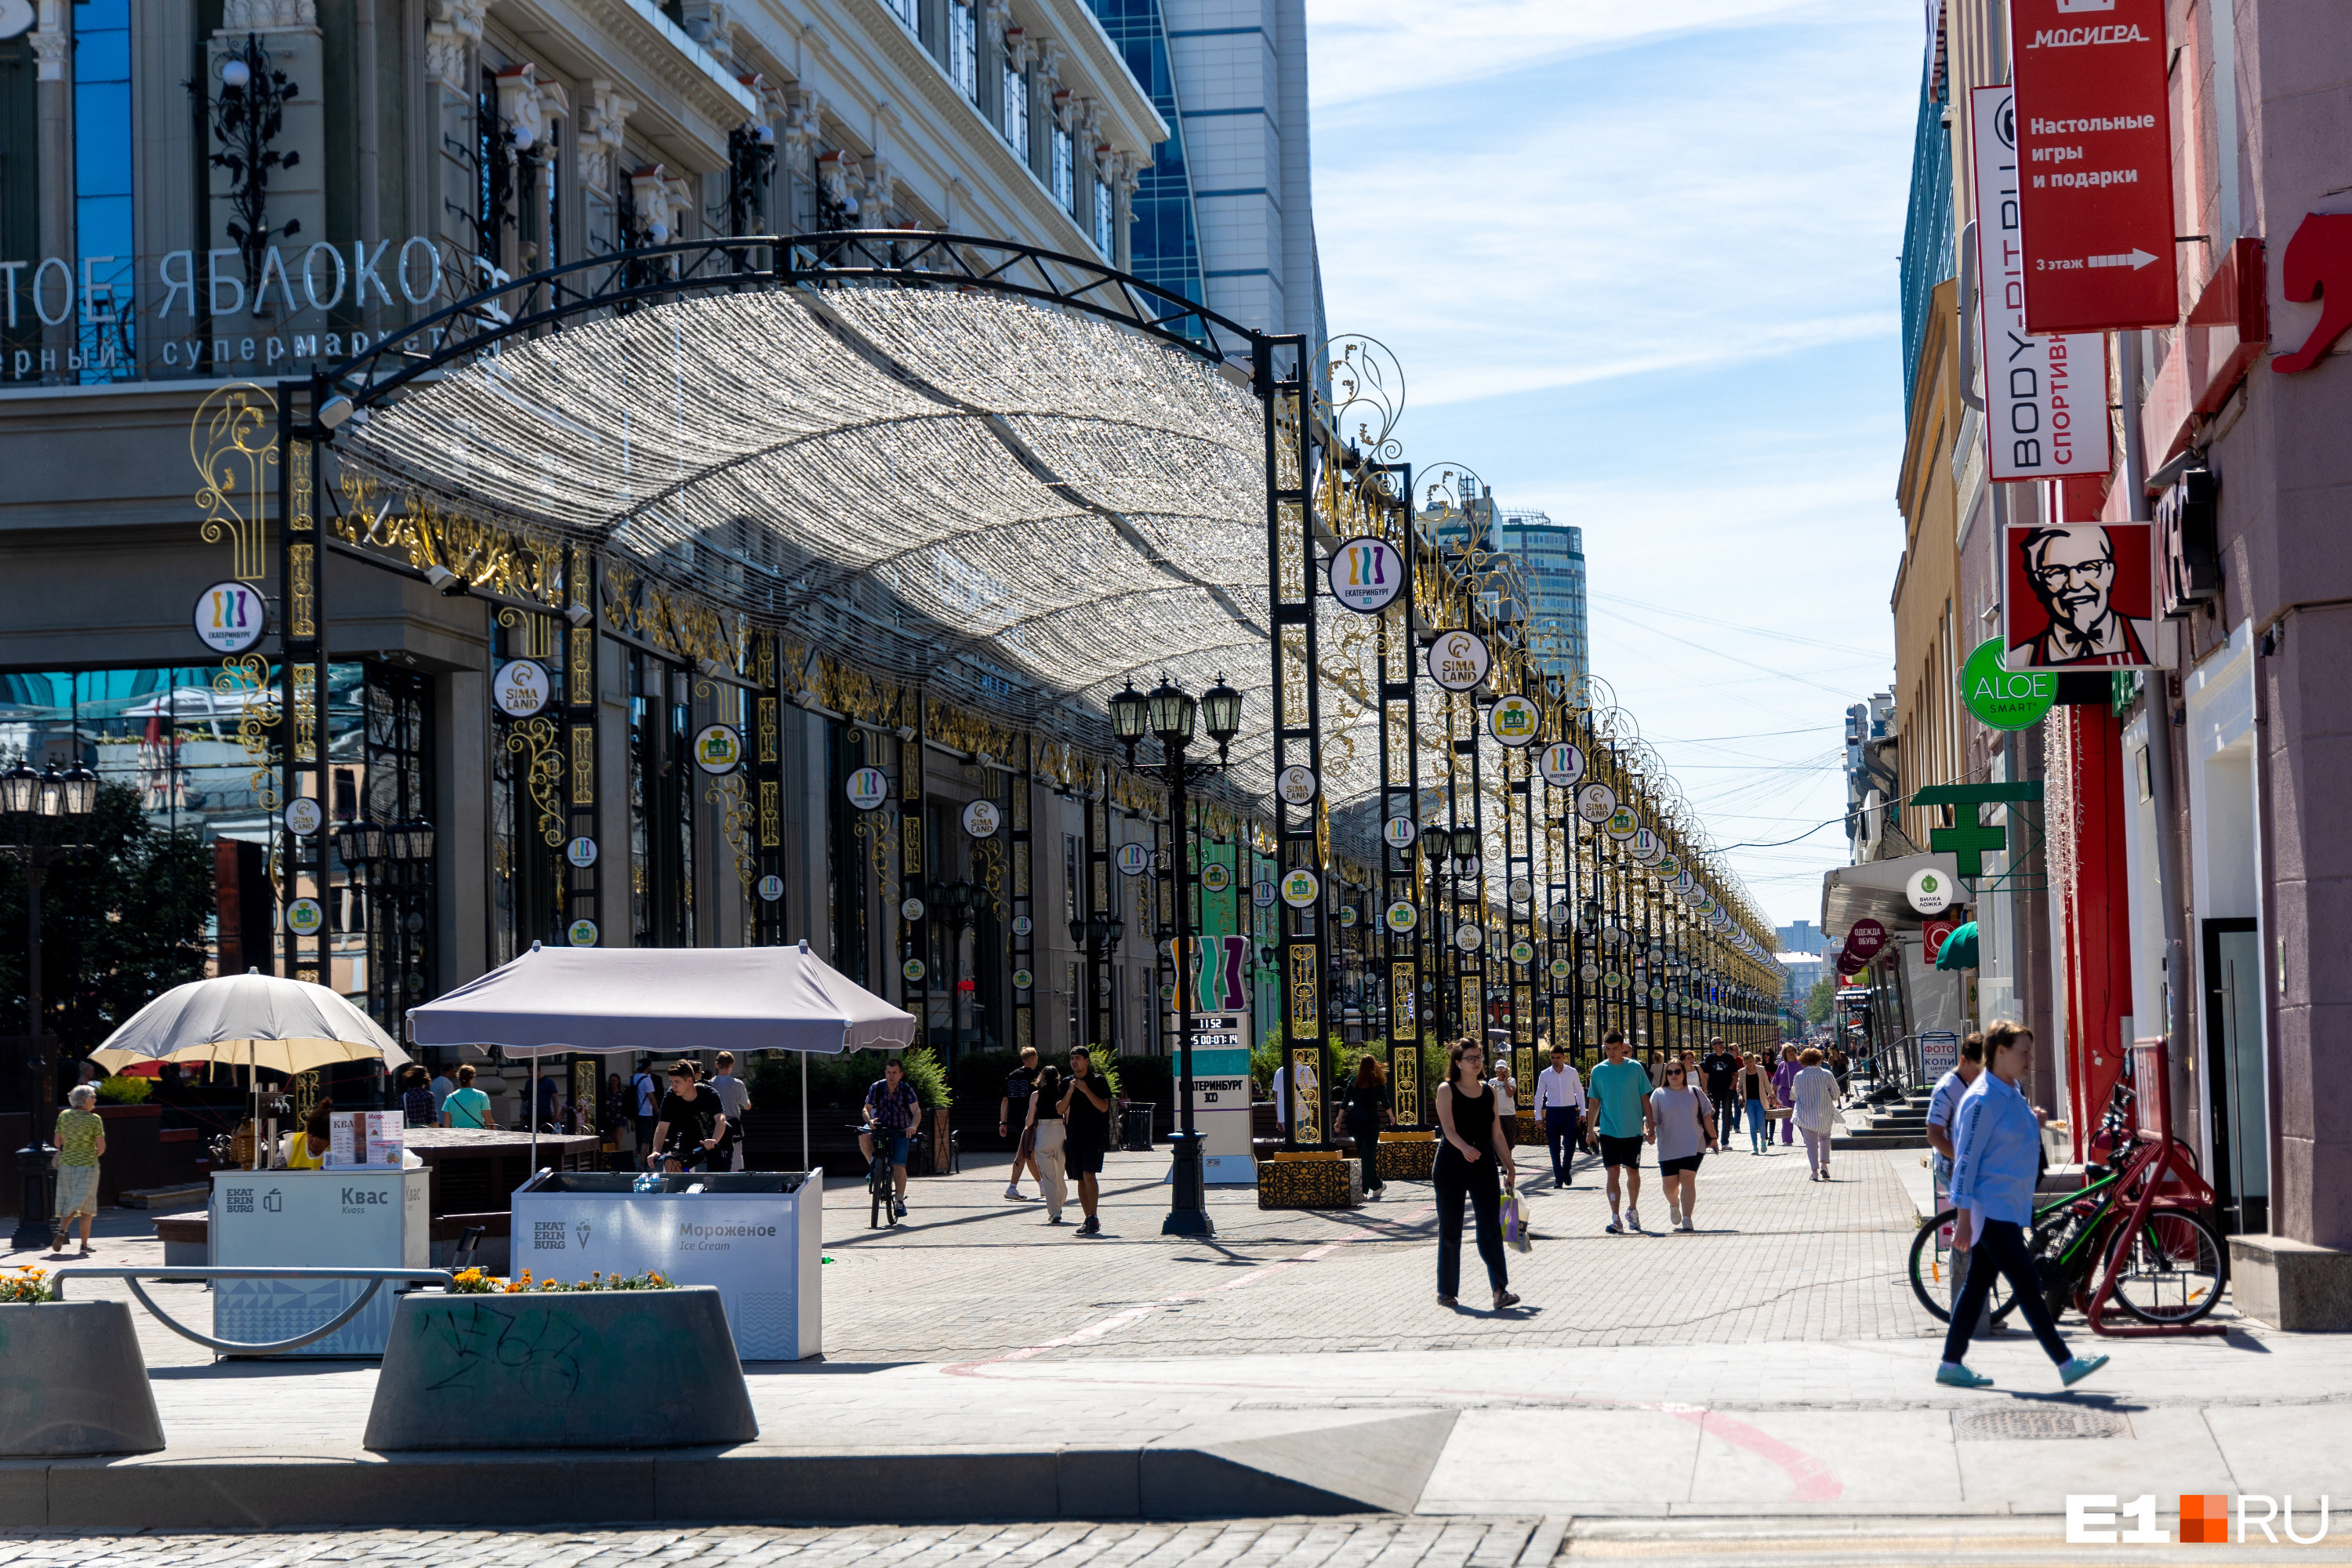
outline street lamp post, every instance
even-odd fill
[[[8,824],[9,840],[0,850],[23,870],[27,892],[26,989],[28,1021],[25,1067],[30,1133],[26,1146],[16,1152],[22,1185],[19,1223],[11,1237],[11,1247],[39,1247],[47,1238],[47,1223],[52,1205],[55,1149],[47,1143],[40,1122],[46,1099],[42,1086],[47,1067],[42,993],[41,906],[47,868],[87,847],[87,831],[94,811],[99,779],[80,763],[62,773],[53,763],[43,773],[22,763],[0,776],[0,817]]]
[[[1242,696],[1223,679],[1197,700],[1165,678],[1148,694],[1136,693],[1131,682],[1109,702],[1114,731],[1133,767],[1136,748],[1147,731],[1160,743],[1163,775],[1170,790],[1175,935],[1175,997],[1179,1060],[1179,1129],[1171,1138],[1173,1166],[1171,1212],[1162,1224],[1162,1235],[1210,1236],[1214,1228],[1205,1206],[1204,1164],[1193,1110],[1193,1051],[1191,1001],[1192,980],[1189,907],[1190,841],[1187,785],[1213,776],[1225,766],[1229,744],[1240,728]],[[1202,721],[1220,754],[1215,764],[1187,763],[1184,752],[1193,737],[1196,717]]]

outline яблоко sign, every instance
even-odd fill
[[[2011,52],[2024,251],[2024,303],[2028,331],[2045,335],[2172,325],[2179,313],[2168,114],[2166,14],[2163,0],[2011,0]]]

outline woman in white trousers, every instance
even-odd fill
[[[1813,1182],[1829,1180],[1832,1131],[1836,1121],[1837,1085],[1834,1074],[1823,1065],[1823,1054],[1817,1048],[1807,1048],[1800,1058],[1800,1069],[1792,1079],[1789,1099],[1793,1109],[1793,1119],[1803,1137]]]

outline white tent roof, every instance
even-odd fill
[[[499,1045],[516,1057],[628,1050],[669,1053],[724,1048],[739,1052],[786,1049],[822,1054],[908,1045],[913,1037],[914,1017],[858,985],[811,953],[805,945],[727,949],[562,949],[540,947],[409,1014],[416,1046]]]

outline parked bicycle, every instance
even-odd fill
[[[2037,1205],[2028,1242],[2045,1301],[2054,1318],[2070,1308],[2088,1315],[2103,1263],[2118,1260],[2112,1300],[2132,1317],[2150,1325],[2183,1325],[2200,1321],[2218,1304],[2228,1284],[2228,1252],[2217,1230],[2197,1211],[2210,1200],[2188,1146],[2177,1137],[2160,1152],[2135,1129],[2131,1113],[2135,1093],[2127,1081],[2117,1083],[2092,1152],[2105,1148],[2108,1155],[2087,1165],[2085,1185]],[[1908,1277],[1917,1300],[1940,1322],[1949,1319],[1945,1279],[1956,1255],[1948,1243],[1958,1211],[1948,1209],[1923,1226],[1911,1248]],[[1991,1321],[2000,1326],[2016,1304],[2007,1282],[1997,1281],[1990,1304]],[[2159,1184],[2147,1210],[2128,1237],[2120,1233],[2150,1179]]]

